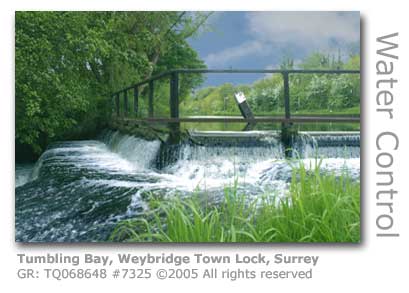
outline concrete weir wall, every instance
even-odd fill
[[[153,127],[148,125],[131,123],[126,121],[116,121],[109,125],[110,130],[118,131],[126,135],[130,135],[150,141],[155,140],[161,141],[160,150],[156,159],[156,168],[161,169],[171,164],[179,159],[180,155],[180,149],[187,145],[199,147],[215,147],[215,152],[218,147],[226,148],[230,147],[237,148],[256,148],[265,147],[266,151],[272,148],[280,151],[283,157],[293,158],[293,153],[298,154],[303,153],[305,149],[309,146],[313,148],[344,147],[360,147],[360,132],[326,131],[321,131],[297,132],[290,128],[285,131],[281,130],[269,131],[197,131],[191,130],[179,131],[177,143],[172,136],[172,130],[165,125],[161,127]]]
[[[161,127],[156,127],[124,121],[112,121],[108,127],[112,130],[117,130],[124,134],[131,135],[142,138],[149,141],[157,139],[166,144],[192,143],[192,144],[212,146],[217,145],[232,145],[251,146],[255,144],[271,143],[272,139],[280,142],[285,146],[290,146],[298,139],[304,137],[310,137],[315,139],[321,143],[325,138],[332,137],[331,141],[327,139],[326,146],[333,144],[337,144],[342,140],[344,145],[353,146],[360,146],[359,131],[295,131],[291,129],[267,131],[207,131],[181,130],[178,135],[180,139],[176,143],[171,138],[171,130],[165,125]]]
[[[144,124],[138,123],[133,123],[129,121],[123,121],[115,119],[109,123],[108,128],[111,130],[118,131],[124,134],[139,137],[149,141],[154,140],[159,140],[163,143],[167,143],[170,136],[170,132],[169,128],[165,127],[152,127]]]

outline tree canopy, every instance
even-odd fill
[[[28,149],[37,154],[41,153],[50,141],[63,138],[78,138],[93,132],[101,125],[110,112],[109,103],[109,93],[149,77],[153,74],[169,69],[184,67],[195,68],[205,68],[204,63],[185,40],[198,32],[205,23],[210,13],[162,12],[16,12],[15,23],[15,50],[16,148]],[[201,82],[201,78],[196,75],[181,81],[181,89],[188,91]]]

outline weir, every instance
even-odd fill
[[[225,145],[230,145],[238,144],[246,146],[251,146],[271,143],[272,140],[279,140],[281,135],[281,131],[245,131],[247,132],[239,131],[189,131],[188,133],[190,138],[198,144],[210,146]],[[317,147],[339,146],[341,145],[345,146],[358,147],[360,146],[360,131],[298,131],[293,143],[300,139],[308,138],[315,143]]]
[[[97,140],[59,142],[49,146],[37,163],[28,179],[16,188],[16,241],[91,241],[106,240],[119,221],[145,215],[150,209],[149,200],[153,194],[161,199],[177,195],[188,196],[194,194],[215,202],[223,198],[225,188],[234,185],[237,179],[237,192],[246,194],[250,200],[264,194],[276,194],[279,198],[286,195],[292,175],[291,160],[285,159],[283,148],[278,132],[263,132],[231,133],[232,137],[239,138],[239,141],[224,141],[217,144],[200,144],[187,141],[176,145],[170,145],[157,139],[147,140],[113,131],[104,131]],[[295,144],[294,163],[302,162],[307,169],[312,169],[321,159],[321,171],[337,174],[347,172],[353,180],[359,180],[360,171],[359,146],[355,146],[360,140],[358,133],[351,133],[347,135],[322,133],[300,133],[299,138]],[[209,139],[218,133],[196,133],[196,138]],[[173,147],[173,152],[163,153],[163,146]],[[249,139],[247,145],[242,143],[241,139]]]
[[[280,131],[249,131],[245,132],[237,131],[192,131],[188,133],[191,139],[178,145],[162,144],[156,160],[156,167],[159,169],[165,168],[179,160],[185,160],[189,158],[195,157],[200,160],[207,160],[211,157],[229,156],[243,157],[242,160],[249,156],[263,159],[272,158],[280,159],[289,158],[299,158],[318,157],[322,156],[326,157],[353,158],[359,158],[360,154],[360,132],[300,132],[292,138],[290,150],[287,145],[283,144]]]

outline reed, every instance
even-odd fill
[[[292,170],[292,177],[287,195],[281,198],[274,194],[266,194],[250,201],[245,194],[238,193],[237,180],[233,186],[225,188],[223,199],[217,203],[208,200],[196,193],[190,197],[176,196],[171,199],[162,200],[152,199],[151,203],[152,211],[143,217],[120,222],[111,235],[110,240],[115,241],[144,242],[148,241],[173,242],[351,242],[356,243],[360,241],[360,182],[353,181],[346,170],[340,175],[324,173],[320,168],[320,162],[316,161],[314,166],[308,168],[300,161]]]

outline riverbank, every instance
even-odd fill
[[[118,224],[110,238],[111,241],[141,242],[271,242],[343,242],[358,243],[360,239],[360,182],[353,181],[346,171],[340,176],[322,173],[318,163],[311,171],[300,162],[298,167],[294,168],[292,172],[292,178],[288,192],[285,197],[278,196],[273,193],[263,195],[252,200],[244,193],[239,192],[236,186],[224,188],[224,196],[220,202],[214,203],[207,197],[197,193],[187,198],[180,196],[163,199],[151,198],[150,203],[151,211],[143,217],[124,221]]]

